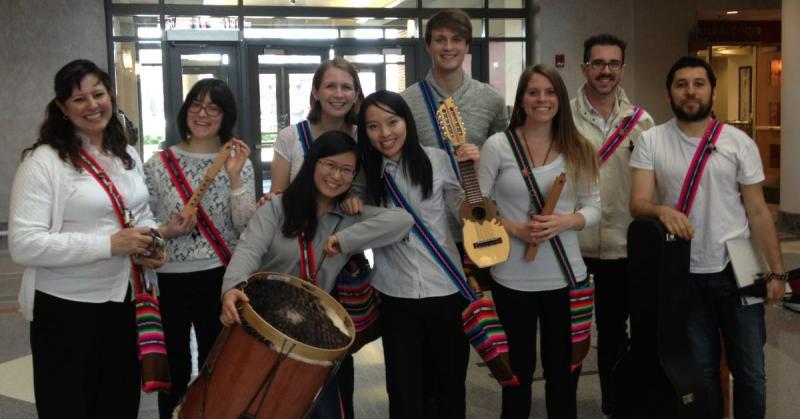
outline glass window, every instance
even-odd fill
[[[488,6],[490,9],[497,8],[524,8],[523,0],[488,0]]]
[[[472,26],[473,34],[473,38],[481,38],[484,36],[484,32],[483,23],[482,19],[470,19]],[[422,19],[422,32],[420,36],[424,37],[425,32],[427,25],[428,19]]]
[[[513,107],[518,80],[525,67],[525,51],[523,42],[489,42],[489,84],[499,92],[505,99],[508,106]]]
[[[238,5],[238,0],[165,0],[165,4],[172,4],[193,5],[216,6],[234,6]]]
[[[111,3],[114,4],[158,4],[158,0],[112,0]]]
[[[488,24],[488,37],[525,37],[525,19],[489,19]]]
[[[113,16],[112,21],[112,32],[113,36],[136,36],[142,38],[161,38],[161,33],[158,16],[149,16],[143,15],[129,16],[122,15],[120,16]]]
[[[357,18],[338,18],[334,19],[324,18],[290,17],[245,17],[244,37],[249,38],[310,39],[330,39],[343,38],[366,39],[383,39],[412,38],[416,37],[416,25],[414,19],[376,18],[361,17]]]
[[[416,0],[296,0],[291,4],[297,7],[341,7],[364,8],[412,8],[416,7]],[[243,6],[287,6],[288,0],[244,0]]]
[[[484,0],[422,0],[422,7],[425,8],[482,8],[484,4]]]
[[[212,16],[165,16],[165,26],[166,30],[200,30],[204,29],[223,30],[238,30],[238,18],[235,16],[220,17]]]

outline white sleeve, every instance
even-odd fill
[[[634,168],[654,171],[652,144],[652,135],[648,135],[649,131],[642,134],[640,138],[635,143],[634,149],[629,162],[629,167]]]
[[[601,217],[601,201],[599,187],[598,183],[595,182],[592,187],[589,193],[577,193],[577,212],[583,215],[585,219],[584,229],[598,223]]]
[[[500,160],[499,139],[496,135],[505,135],[501,133],[491,136],[482,147],[480,152],[479,173],[479,179],[482,195],[486,197],[492,197],[500,165]]]
[[[290,125],[285,127],[279,131],[274,145],[274,152],[278,154],[291,164],[295,149],[299,140],[296,133],[297,131],[296,125]]]
[[[752,185],[761,182],[765,179],[762,163],[759,151],[755,142],[748,137],[742,138],[741,145],[737,151],[737,168],[736,179],[739,184],[746,185]]]

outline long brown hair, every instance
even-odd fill
[[[340,57],[336,57],[322,62],[317,68],[313,76],[312,83],[313,88],[310,94],[311,108],[307,116],[307,120],[313,123],[319,122],[322,115],[321,103],[313,97],[313,90],[319,90],[324,76],[328,69],[333,68],[339,69],[349,74],[352,78],[356,96],[353,106],[345,116],[345,123],[351,126],[355,124],[357,119],[359,106],[363,100],[364,96],[357,70],[350,62]]]
[[[122,160],[126,169],[130,170],[134,165],[133,159],[128,153],[126,148],[128,143],[126,132],[117,116],[117,105],[115,96],[112,89],[109,75],[92,62],[84,59],[78,59],[67,64],[58,71],[55,77],[54,84],[55,96],[47,105],[45,119],[39,130],[39,137],[33,145],[22,152],[23,158],[39,146],[45,144],[49,145],[55,149],[63,161],[70,162],[76,170],[81,171],[80,158],[81,140],[77,137],[74,126],[58,106],[71,97],[73,89],[80,86],[81,81],[88,75],[95,75],[104,86],[110,97],[112,108],[112,117],[103,132],[103,145],[104,149]]]
[[[539,64],[528,68],[520,76],[513,109],[509,126],[510,131],[522,127],[527,117],[523,105],[523,98],[529,82],[534,74],[540,74],[551,82],[558,98],[558,110],[552,122],[551,129],[552,139],[558,151],[562,153],[566,162],[568,179],[574,180],[574,185],[579,185],[580,189],[587,190],[597,181],[599,174],[599,167],[594,147],[578,132],[572,117],[567,90],[562,78],[554,68],[545,64]]]

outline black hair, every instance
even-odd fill
[[[360,157],[363,163],[368,195],[377,205],[386,205],[388,197],[383,184],[382,168],[383,154],[372,146],[367,133],[366,112],[372,105],[403,119],[406,126],[406,136],[402,149],[402,158],[400,163],[410,178],[411,184],[420,187],[423,199],[427,199],[431,196],[433,189],[433,183],[432,166],[428,157],[420,144],[413,115],[405,100],[397,93],[385,90],[380,90],[369,95],[362,104],[359,112],[358,125],[358,132]]]
[[[349,134],[339,131],[328,131],[320,136],[312,143],[297,175],[284,192],[282,196],[282,204],[284,212],[284,221],[282,227],[282,232],[285,237],[292,237],[302,233],[309,237],[313,237],[316,231],[317,223],[317,198],[318,192],[314,180],[314,174],[318,161],[323,158],[349,152],[353,153],[358,156],[358,147],[355,141]],[[338,204],[348,193],[344,192],[335,199]],[[355,173],[358,173],[359,167],[358,157],[356,158]]]
[[[237,112],[236,103],[232,92],[229,87],[224,81],[217,79],[204,79],[197,82],[189,91],[177,115],[177,124],[180,137],[184,141],[189,141],[191,134],[187,122],[187,115],[189,108],[195,100],[199,100],[206,95],[210,98],[211,102],[221,108],[222,112],[222,120],[218,134],[221,142],[223,144],[229,141],[233,135],[233,128],[237,119]]]
[[[590,58],[592,46],[601,45],[608,45],[620,47],[622,54],[622,62],[625,63],[625,52],[627,43],[621,39],[613,35],[606,33],[602,33],[590,37],[585,40],[583,46],[584,46],[583,55],[583,63],[588,63]]]
[[[48,103],[45,113],[45,119],[40,127],[38,138],[32,146],[23,150],[22,154],[23,158],[39,146],[45,144],[51,146],[56,150],[63,161],[68,162],[78,171],[82,171],[81,164],[80,151],[82,142],[75,132],[75,127],[58,105],[64,106],[67,100],[72,96],[73,90],[79,87],[86,76],[93,75],[103,84],[110,98],[111,104],[111,117],[103,132],[102,140],[104,149],[122,160],[125,168],[129,170],[134,167],[133,158],[128,154],[126,132],[120,121],[116,116],[117,110],[117,103],[111,87],[111,81],[108,74],[91,61],[83,59],[78,59],[65,64],[56,74],[54,80],[55,97]]]
[[[675,77],[675,73],[679,70],[685,68],[696,68],[701,67],[706,70],[707,76],[713,90],[716,86],[716,82],[717,80],[712,68],[709,63],[699,57],[691,56],[685,56],[678,59],[669,70],[666,80],[666,88],[669,92]]]

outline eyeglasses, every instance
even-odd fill
[[[347,166],[342,167],[337,165],[333,162],[320,160],[318,163],[324,174],[327,175],[332,174],[334,171],[338,171],[341,176],[345,178],[353,178],[355,174],[355,169],[351,167]]]
[[[606,66],[612,71],[619,71],[624,63],[616,59],[608,62],[601,60],[595,60],[585,64],[590,65],[593,70],[598,71],[602,71]]]
[[[214,104],[205,105],[199,102],[192,102],[188,109],[192,113],[198,113],[202,110],[205,110],[207,115],[214,117],[219,115],[222,113],[222,109],[218,106]]]

